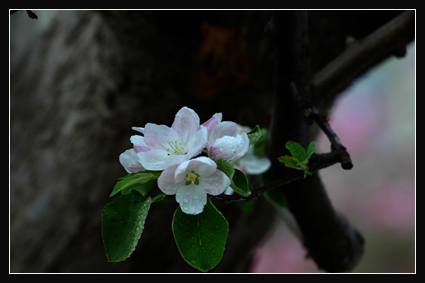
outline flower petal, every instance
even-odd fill
[[[208,134],[208,141],[210,136],[210,135],[214,127],[221,122],[222,118],[222,113],[217,113],[213,115],[213,117],[208,120],[201,125],[204,126],[207,128]]]
[[[185,179],[187,175],[187,168],[191,160],[188,160],[183,162],[179,165],[178,166],[175,171],[175,175],[174,176],[175,182],[184,182]]]
[[[194,171],[202,177],[204,176],[208,176],[215,172],[217,167],[216,163],[211,159],[207,157],[199,157],[194,159],[185,161],[178,166],[175,172],[175,181],[178,182],[183,182],[185,179],[188,173],[189,172],[193,170]]]
[[[190,164],[188,164],[186,171],[190,171],[192,170],[194,171],[202,177],[206,177],[211,175],[212,174],[216,171],[217,167],[216,163],[211,159],[207,157],[202,156],[197,158],[190,160]]]
[[[145,128],[144,134],[144,140],[147,145],[151,150],[156,149],[161,149],[165,151],[170,146],[169,142],[174,141],[181,142],[180,138],[176,131],[164,125],[159,125],[148,123]]]
[[[176,194],[176,200],[180,205],[181,208],[184,213],[189,214],[195,215],[201,213],[204,207],[207,202],[207,195],[206,191],[202,189],[199,185],[192,184],[192,185],[183,186],[179,188]]]
[[[209,134],[208,142],[209,146],[213,146],[216,140],[225,136],[234,136],[237,128],[237,124],[233,122],[226,121],[220,123],[213,128],[210,135]]]
[[[235,193],[233,189],[229,186],[225,189],[224,194],[227,195],[233,195]]]
[[[228,161],[234,160],[242,157],[247,152],[249,144],[249,140],[246,133],[236,135],[236,137],[229,136],[225,136],[217,139],[211,148],[209,153],[212,158],[217,159],[224,159]]]
[[[200,124],[200,120],[198,115],[191,109],[187,107],[182,107],[178,112],[175,117],[175,119],[171,127],[171,128],[175,130],[180,137],[182,142],[187,142],[192,135],[198,130]]]
[[[204,148],[205,148],[207,141],[207,130],[204,126],[200,126],[200,129],[193,134],[191,138],[187,141],[187,149],[188,147],[187,155],[191,158],[201,153]]]
[[[133,144],[134,146],[134,150],[137,152],[135,153],[141,152],[145,152],[150,150],[147,145],[145,141],[143,136],[138,135],[134,135],[132,136],[131,136],[130,140]]]
[[[220,170],[216,170],[215,172],[207,177],[200,177],[200,182],[199,186],[210,195],[217,195],[223,193],[224,191],[231,183],[230,179],[222,172]]]
[[[141,133],[144,134],[144,131],[145,129],[141,127],[132,127],[132,129]]]
[[[247,174],[256,175],[261,174],[265,172],[269,169],[271,165],[271,160],[266,157],[257,157],[254,155],[247,155],[245,156],[239,160],[239,165],[244,166],[245,169]]]
[[[179,164],[185,161],[189,158],[188,155],[168,155],[167,151],[160,149],[156,149],[146,152],[141,152],[137,153],[141,163],[147,170],[163,170],[169,166],[175,164]]]
[[[144,137],[139,135],[134,135],[130,137],[130,141],[135,145],[146,146],[147,148],[147,145],[144,140]]]
[[[134,173],[139,171],[146,170],[145,169],[141,164],[137,155],[134,149],[129,149],[124,152],[120,154],[119,159],[120,162],[124,168],[128,173]]]
[[[216,117],[214,116],[202,124],[203,127],[204,125],[207,129],[209,133],[219,122],[219,119]]]
[[[136,152],[137,153],[142,152],[146,152],[151,150],[147,147],[135,145],[133,147]]]
[[[158,179],[158,186],[161,191],[168,195],[172,195],[176,194],[179,187],[180,187],[175,181],[174,175],[175,175],[176,168],[180,165],[176,164],[174,165],[168,166],[161,174]]]

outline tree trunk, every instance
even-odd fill
[[[175,114],[183,105],[194,109],[204,122],[217,112],[222,112],[225,119],[252,126],[267,109],[267,105],[252,105],[246,100],[256,92],[241,91],[248,86],[238,77],[247,71],[235,69],[216,91],[207,93],[208,85],[202,81],[214,79],[227,58],[203,38],[224,36],[224,42],[239,43],[235,29],[227,28],[216,29],[214,25],[202,25],[203,17],[211,18],[210,13],[192,12],[61,11],[42,34],[25,49],[25,54],[20,58],[13,57],[11,70],[11,272],[196,272],[180,256],[171,231],[172,217],[177,205],[172,196],[152,206],[145,226],[145,230],[133,255],[123,263],[107,263],[101,236],[101,213],[103,206],[114,200],[108,197],[117,179],[127,174],[118,161],[119,154],[132,146],[129,139],[132,134],[131,126],[143,126],[148,122],[171,125]],[[229,221],[230,232],[223,260],[212,272],[248,272],[253,249],[266,233],[273,222],[274,208],[262,203],[255,203],[254,212],[249,215],[242,212],[237,205],[216,204]],[[230,46],[235,64],[244,64],[242,46]],[[216,56],[218,63],[210,63],[206,57]],[[205,54],[200,54],[200,46],[204,46]]]

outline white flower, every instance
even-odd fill
[[[128,173],[135,173],[142,170],[146,170],[145,169],[141,164],[139,158],[136,153],[137,152],[133,149],[128,149],[119,156],[119,160],[122,165]]]
[[[183,212],[195,215],[201,213],[207,201],[207,194],[214,195],[221,194],[231,183],[230,179],[222,172],[218,170],[215,162],[209,158],[205,157],[199,157],[194,159],[185,161],[180,164],[171,165],[164,170],[158,179],[158,186],[166,195],[176,195],[176,200],[180,205]]]
[[[259,157],[254,154],[254,145],[249,145],[247,153],[239,159],[231,162],[234,166],[236,168],[242,171],[243,173],[253,175],[258,175],[263,173],[267,171],[271,166],[271,162],[269,158],[265,157]],[[252,130],[248,127],[242,126],[238,124],[236,132],[238,134],[245,132],[249,132]],[[233,189],[229,186],[223,193],[227,195],[231,195],[234,193]]]
[[[234,166],[236,167],[245,173],[252,175],[256,175],[261,174],[267,171],[271,167],[271,162],[269,158],[265,157],[257,157],[254,153],[254,145],[250,145],[246,154],[240,159],[233,162]],[[245,132],[247,133],[251,131],[249,127],[238,125],[236,131],[237,134]]]
[[[241,158],[247,152],[249,144],[249,140],[247,134],[244,132],[236,135],[237,124],[229,121],[221,122],[222,118],[222,114],[217,112],[214,116],[202,125],[207,128],[208,132],[208,141],[206,146],[208,150],[210,157],[214,159],[224,159],[228,161],[235,160]]]
[[[171,127],[150,123],[146,124],[145,128],[137,127],[132,128],[144,134],[144,136],[136,135],[132,136],[130,140],[134,144],[134,149],[143,167],[148,170],[163,170],[171,165],[179,164],[201,153],[207,142],[207,130],[204,126],[200,126],[199,117],[192,109],[185,107],[179,110]]]
[[[271,162],[269,158],[265,157],[258,157],[254,155],[253,150],[254,152],[254,147],[251,145],[248,150],[247,154],[240,159],[236,161],[236,162],[235,166],[245,173],[252,175],[257,175],[261,174],[265,172],[270,168],[271,164]]]

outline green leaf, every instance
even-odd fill
[[[235,192],[243,196],[249,196],[251,193],[249,187],[248,181],[245,174],[241,171],[240,170],[235,168],[234,171],[234,175],[230,186]]]
[[[158,202],[162,200],[166,195],[166,194],[159,190],[152,196],[152,202]]]
[[[312,141],[309,145],[307,149],[307,152],[305,160],[308,160],[311,156],[313,153],[315,149],[315,147],[316,145],[314,141]]]
[[[266,156],[267,155],[268,137],[268,130],[263,128],[262,130],[261,128],[262,135],[260,139],[254,144],[254,155],[258,157]]]
[[[145,183],[139,184],[135,184],[125,188],[126,189],[121,190],[121,193],[124,194],[128,194],[133,190],[137,191],[144,196],[157,184],[157,179],[152,179]]]
[[[247,132],[247,135],[249,140],[249,144],[251,145],[256,143],[261,137],[262,136],[262,132],[257,124],[248,134]]]
[[[172,223],[172,229],[177,246],[184,260],[193,267],[203,272],[206,272],[216,266],[220,261],[223,255],[228,234],[228,222],[221,213],[215,207],[209,198],[202,213],[195,215],[185,214],[179,206],[175,212]]]
[[[301,162],[306,159],[306,152],[304,148],[298,143],[293,141],[288,141],[285,146],[291,153],[294,158]]]
[[[221,171],[228,176],[231,181],[233,178],[234,172],[235,174],[235,169],[233,165],[227,161],[222,159],[218,160],[215,160],[215,161],[217,165],[217,169]]]
[[[138,190],[143,196],[156,184],[156,180],[160,176],[161,172],[147,171],[140,171],[140,172],[128,174],[128,175],[119,179],[120,181],[116,183],[110,197],[116,194],[121,191],[123,191],[123,194],[129,193],[132,189]]]
[[[287,155],[279,157],[278,156],[278,161],[284,163],[286,167],[298,169],[301,169],[299,165],[299,164],[298,160],[291,156]]]
[[[112,203],[106,205],[102,212],[102,237],[109,263],[122,261],[129,257],[134,250],[143,231],[145,221],[152,201],[151,197],[146,199],[138,192],[132,191],[131,193],[117,197]]]
[[[231,181],[231,186],[234,191],[239,194],[243,196],[249,196],[251,193],[249,188],[248,181],[245,174],[239,170],[235,168],[234,167],[231,163],[225,160],[219,159],[221,160],[215,160],[215,161],[217,165],[217,169],[221,171],[227,175]]]
[[[297,143],[292,141],[288,141],[285,146],[291,152],[292,156],[286,155],[278,158],[279,161],[284,163],[286,167],[293,168],[301,170],[304,170],[304,179],[308,175],[313,175],[308,169],[307,165],[311,156],[314,152],[315,148],[315,142],[313,141],[310,143],[307,149],[307,153],[301,145]]]

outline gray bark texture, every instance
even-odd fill
[[[224,119],[252,127],[268,127],[271,119],[274,63],[273,45],[264,30],[271,18],[271,11],[59,11],[39,35],[17,39],[11,33],[10,70],[10,272],[197,272],[180,257],[171,230],[171,220],[177,204],[172,196],[151,206],[147,219],[144,232],[135,251],[128,260],[118,263],[107,263],[101,235],[101,210],[114,199],[108,197],[118,178],[127,175],[118,160],[119,154],[131,147],[130,136],[136,134],[130,127],[151,123],[171,125],[175,114],[183,105],[194,109],[204,122],[215,113],[222,112]],[[311,72],[316,73],[345,49],[347,33],[357,37],[365,36],[398,13],[370,13],[361,17],[353,12],[344,14],[326,11],[311,11],[309,17]],[[211,272],[249,272],[253,251],[274,224],[276,209],[261,198],[254,203],[252,214],[245,213],[235,204],[224,205],[218,200],[213,201],[229,222],[230,231],[223,259]],[[361,25],[349,21],[350,17],[370,20]],[[306,131],[311,140],[313,129],[296,128],[293,132]],[[293,126],[288,115],[286,124]]]
[[[103,206],[114,200],[108,197],[118,178],[127,174],[118,161],[119,154],[131,147],[130,136],[138,133],[131,130],[131,126],[143,126],[148,122],[171,125],[175,114],[183,105],[194,109],[204,122],[217,112],[222,112],[225,120],[231,120],[248,125],[257,121],[268,105],[252,105],[238,82],[224,82],[223,90],[229,85],[233,93],[205,100],[196,91],[196,70],[204,67],[196,61],[199,47],[203,40],[201,15],[183,12],[183,22],[174,22],[176,16],[166,12],[60,11],[43,33],[26,47],[20,58],[15,58],[12,50],[11,70],[10,117],[10,179],[10,248],[11,272],[196,272],[180,256],[171,231],[172,217],[177,205],[172,196],[152,206],[143,233],[136,250],[130,258],[120,263],[107,263],[101,235],[101,213]],[[249,269],[252,250],[273,222],[273,208],[267,205],[256,204],[254,214],[259,220],[252,222],[252,216],[242,213],[236,205],[226,206],[216,203],[229,222],[230,232],[224,259],[212,272],[245,272]],[[261,111],[249,113],[258,107],[263,107]]]

